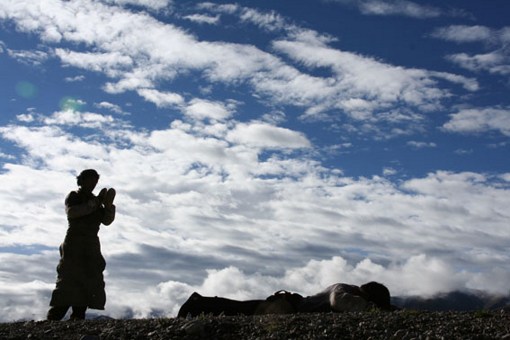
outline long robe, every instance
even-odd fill
[[[60,247],[60,259],[57,269],[57,278],[56,287],[53,291],[50,306],[85,306],[89,308],[103,310],[106,302],[105,287],[103,274],[106,264],[101,252],[98,234],[101,224],[108,225],[112,223],[115,217],[115,206],[107,207],[95,205],[96,196],[91,193],[87,194],[80,190],[70,192],[65,201],[66,212],[68,220],[68,228],[64,241]]]

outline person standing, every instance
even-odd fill
[[[113,188],[109,189],[103,188],[96,197],[93,193],[100,177],[96,170],[92,169],[82,170],[77,178],[78,190],[69,192],[65,200],[65,207],[68,223],[68,227],[64,242],[59,246],[60,260],[57,267],[57,277],[56,286],[53,291],[47,316],[47,320],[61,320],[66,314],[70,307],[72,307],[71,319],[84,319],[87,308],[103,310],[106,302],[105,285],[103,275],[106,263],[101,253],[98,234],[101,224],[109,225],[114,221],[116,208],[113,202],[116,193]]]

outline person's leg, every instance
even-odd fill
[[[72,306],[72,309],[73,311],[70,318],[73,320],[84,320],[85,318],[87,306]]]
[[[47,313],[47,320],[52,320],[57,321],[63,319],[66,314],[69,308],[69,306],[51,306]]]

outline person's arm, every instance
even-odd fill
[[[78,196],[77,192],[71,192],[68,196],[65,201],[65,209],[68,219],[73,219],[82,217],[90,214],[94,212],[99,207],[100,203],[96,199],[92,199],[86,202],[81,203]]]

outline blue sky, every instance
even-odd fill
[[[385,283],[394,295],[428,295],[458,289],[472,289],[508,295],[510,172],[509,150],[510,124],[510,29],[508,1],[447,1],[314,0],[186,2],[166,0],[38,0],[5,0],[0,3],[0,186],[0,278],[1,320],[43,319],[54,283],[59,244],[65,235],[64,196],[75,187],[75,175],[84,168],[96,168],[101,174],[100,186],[117,188],[117,222],[99,232],[107,265],[107,315],[124,316],[175,315],[181,303],[193,292],[241,299],[262,298],[282,288],[310,295],[335,282],[363,283],[374,279]]]

